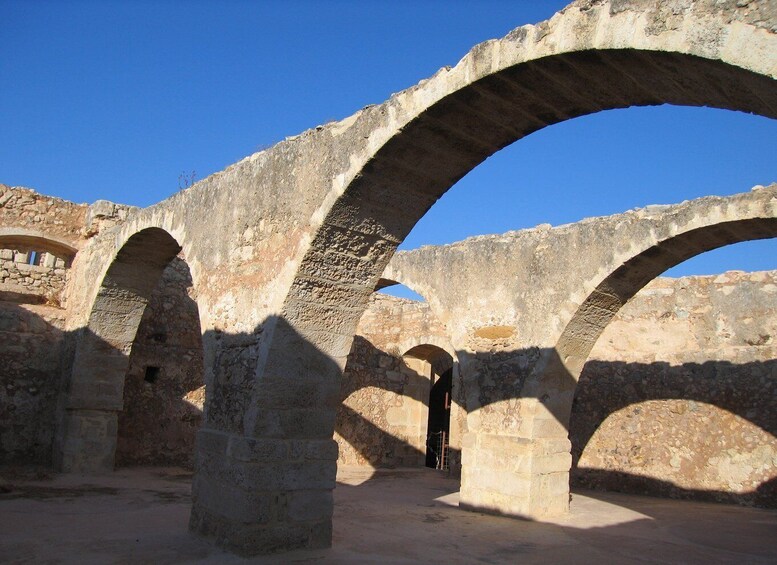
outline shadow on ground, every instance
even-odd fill
[[[458,483],[444,474],[430,469],[369,470],[362,468],[341,468],[336,491],[333,549],[245,559],[225,552],[186,531],[190,508],[190,473],[180,468],[135,468],[101,476],[55,475],[45,480],[17,478],[0,497],[0,561],[12,563],[332,563],[588,563],[592,562],[689,563],[774,563],[777,558],[777,511],[695,502],[669,500],[621,494],[580,491],[573,493],[570,515],[551,522],[531,522],[458,510]]]

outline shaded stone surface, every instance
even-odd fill
[[[655,280],[632,299],[613,320],[595,346],[581,376],[570,423],[573,459],[573,484],[606,489],[676,497],[729,501],[777,507],[777,350],[774,337],[777,332],[777,272],[754,273],[730,272],[715,276]]]
[[[116,458],[116,466],[141,465],[177,465],[193,468],[196,433],[201,424],[205,395],[202,343],[197,305],[192,296],[192,282],[188,267],[182,259],[175,258],[167,267],[145,310],[130,354],[123,395],[124,409],[119,413]]]

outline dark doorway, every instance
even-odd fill
[[[426,450],[426,466],[434,469],[448,470],[451,402],[452,382],[452,368],[448,368],[432,386],[430,390]]]

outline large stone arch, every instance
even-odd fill
[[[322,349],[336,358],[342,358],[364,305],[394,251],[412,227],[448,188],[494,152],[548,125],[603,110],[643,105],[672,104],[715,107],[777,117],[777,36],[770,30],[774,17],[764,2],[762,8],[751,7],[764,18],[757,22],[743,22],[744,13],[731,5],[722,11],[710,2],[691,2],[673,11],[656,2],[577,2],[544,24],[519,28],[504,38],[476,46],[454,69],[440,73],[399,101],[402,109],[389,108],[389,114],[402,114],[401,122],[386,135],[330,207],[299,268],[283,308],[283,316],[298,329],[319,338]]]
[[[545,506],[564,508],[568,499],[568,472],[571,460],[567,453],[569,444],[567,433],[576,384],[588,356],[600,335],[618,311],[645,285],[665,271],[697,255],[727,245],[747,241],[777,237],[777,200],[769,188],[769,198],[749,198],[747,194],[732,198],[722,206],[703,206],[716,199],[701,199],[688,222],[683,224],[667,221],[663,228],[632,242],[631,251],[616,259],[609,272],[598,280],[585,283],[588,292],[565,327],[555,347],[546,353],[544,362],[539,363],[523,387],[522,396],[533,399],[531,425],[527,427],[527,438],[531,443],[530,472],[537,483],[533,495],[546,499]],[[539,487],[543,482],[554,484],[552,490]]]
[[[232,445],[243,445],[245,439],[213,430],[204,449],[218,455],[219,465],[196,481],[192,527],[241,552],[253,553],[292,548],[328,546],[331,542],[332,487],[335,479],[326,440],[332,436],[338,378],[368,298],[398,244],[435,201],[461,177],[498,150],[545,126],[602,110],[665,103],[723,108],[777,117],[777,37],[773,31],[777,22],[768,2],[754,2],[740,9],[733,0],[720,5],[709,0],[671,5],[641,0],[610,2],[578,1],[546,23],[519,28],[504,38],[476,46],[454,69],[446,70],[364,115],[375,124],[365,135],[361,152],[350,154],[348,170],[335,176],[331,189],[313,216],[313,230],[278,317],[267,323],[256,372],[257,381],[274,390],[246,413],[245,435],[273,439],[270,460],[255,452],[236,455]],[[296,478],[300,452],[310,453],[305,469],[321,464],[318,480],[311,480],[305,490],[271,478],[293,469]],[[285,391],[303,387],[311,400],[306,406],[289,406]],[[216,498],[234,485],[241,486],[229,504]],[[346,121],[332,135],[339,136],[355,122]],[[305,422],[290,432],[283,422]],[[280,517],[270,520],[264,515],[271,512]]]
[[[63,471],[104,471],[113,469],[117,426],[117,414],[122,408],[122,397],[130,350],[147,303],[165,268],[181,250],[179,243],[164,229],[157,227],[147,227],[115,239],[119,251],[112,255],[93,299],[86,324],[76,332],[73,364],[60,410],[60,423],[55,444],[55,462]]]

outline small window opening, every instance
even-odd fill
[[[145,372],[144,381],[150,383],[155,383],[160,375],[161,370],[160,367],[152,366],[147,366]]]
[[[30,251],[28,254],[27,261],[29,265],[36,265],[36,266],[40,264],[41,257],[41,253],[37,251]]]
[[[156,332],[149,335],[149,340],[154,342],[161,343],[166,343],[167,339],[167,336],[165,332]]]

